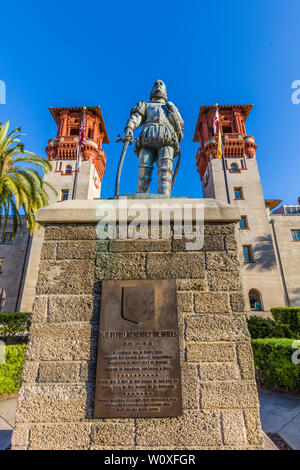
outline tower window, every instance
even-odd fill
[[[243,250],[244,262],[247,263],[253,263],[254,261],[253,257],[252,246],[250,245],[243,245]]]
[[[4,232],[2,239],[2,244],[11,244],[12,242],[12,232]]]
[[[232,133],[232,128],[229,126],[224,126],[223,129],[223,134],[228,134]]]
[[[88,137],[89,139],[93,139],[93,129],[89,129],[88,132]]]
[[[70,131],[70,136],[78,136],[79,134],[79,129],[77,128],[71,128]]]
[[[294,228],[292,231],[291,229],[292,237],[293,241],[300,241],[300,230],[295,230]]]
[[[234,188],[235,199],[244,199],[244,196],[243,191],[241,187],[237,188]]]
[[[62,190],[61,193],[61,201],[65,201],[68,200],[69,194],[69,190]]]
[[[57,172],[61,171],[62,167],[62,162],[57,161],[56,166],[56,171],[59,171]]]
[[[236,163],[232,163],[230,169],[232,173],[238,173],[239,171],[238,165]]]
[[[65,169],[65,174],[70,175],[72,174],[72,169],[71,165],[67,165]]]
[[[239,222],[239,228],[242,229],[247,229],[249,228],[248,223],[248,221],[247,216],[241,216],[241,218]]]

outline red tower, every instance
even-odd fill
[[[81,120],[84,108],[82,107],[60,107],[56,108],[50,107],[49,109],[58,127],[56,138],[49,140],[46,149],[48,158],[52,163],[52,172],[47,179],[59,190],[60,194],[58,200],[65,200],[70,197],[72,190]],[[109,143],[109,141],[100,107],[86,107],[85,112],[86,142],[81,153],[81,158],[82,162],[79,170],[76,197],[78,199],[91,199],[100,196],[101,185],[106,166],[106,156],[102,146],[103,143]]]
[[[225,158],[244,159],[245,155],[252,159],[255,155],[256,147],[255,138],[246,135],[245,122],[252,108],[252,105],[218,105],[221,127],[221,132],[223,136],[223,145]],[[196,157],[198,171],[202,180],[204,176],[209,162],[211,158],[216,158],[218,140],[213,131],[213,121],[216,110],[215,106],[201,105],[193,141],[200,142],[201,146],[198,150]],[[240,169],[244,169],[242,163]]]

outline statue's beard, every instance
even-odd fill
[[[152,99],[150,100],[157,99],[162,99],[166,101],[166,95],[165,91],[161,88],[157,88],[153,90],[152,90],[150,98]]]

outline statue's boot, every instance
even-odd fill
[[[158,153],[158,158],[157,162],[158,170],[158,193],[161,194],[171,196],[172,185],[173,165],[174,151],[173,147],[167,146],[160,149]]]
[[[149,190],[150,184],[152,180],[152,176],[153,164],[154,156],[150,149],[146,148],[142,148],[140,152],[139,159],[139,173],[138,180],[137,193],[147,193]]]

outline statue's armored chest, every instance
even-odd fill
[[[167,114],[167,109],[166,105],[159,103],[147,103],[146,118],[146,122],[149,123],[161,123],[166,122],[168,121]]]

